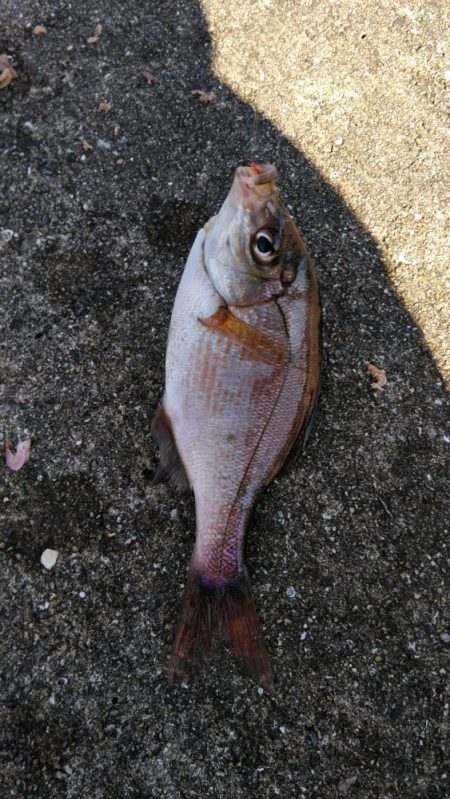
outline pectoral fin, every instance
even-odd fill
[[[288,351],[278,342],[258,330],[237,317],[222,305],[213,315],[205,319],[198,320],[204,327],[214,330],[235,342],[239,343],[252,360],[259,360],[269,363],[282,364],[288,361]]]
[[[164,483],[168,484],[183,491],[188,491],[190,488],[189,480],[177,449],[170,420],[165,411],[162,404],[158,409],[153,420],[151,428],[151,434],[154,440],[158,445],[160,452],[160,460],[159,465],[152,482],[153,485]]]

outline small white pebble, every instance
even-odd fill
[[[51,570],[55,565],[59,555],[58,551],[51,549],[45,549],[41,556],[40,562],[47,570]]]
[[[175,508],[170,511],[170,517],[173,519],[177,518],[178,514],[178,510]]]
[[[408,259],[404,251],[400,251],[397,256],[396,259],[398,263],[406,265],[409,263]]]
[[[356,783],[357,779],[357,776],[351,776],[346,779],[342,780],[339,784],[338,789],[341,794],[346,794],[352,786]]]
[[[264,692],[263,688],[259,686],[257,687],[257,691],[259,695],[259,696],[263,696]]]
[[[296,595],[296,591],[294,587],[293,586],[289,586],[286,591],[287,596],[290,598],[295,598]]]
[[[79,597],[83,599],[86,597],[86,593],[84,591],[80,591],[79,593]]]

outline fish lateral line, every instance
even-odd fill
[[[288,364],[288,350],[277,342],[236,316],[225,306],[220,306],[214,314],[204,319],[198,317],[198,322],[207,329],[216,331],[228,339],[240,344],[247,353],[255,360],[281,365]]]

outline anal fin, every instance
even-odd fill
[[[152,481],[153,485],[161,484],[165,483],[180,490],[185,491],[190,490],[190,483],[186,472],[177,449],[170,420],[165,411],[162,404],[158,409],[152,422],[151,429],[151,434],[153,439],[158,445],[160,452],[160,460],[158,468]]]

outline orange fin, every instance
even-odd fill
[[[218,639],[229,639],[234,653],[248,675],[271,695],[275,694],[272,672],[268,653],[263,639],[254,605],[251,597],[248,576],[244,574],[238,575],[232,582],[220,587],[212,587],[203,584],[201,576],[191,570],[183,596],[180,622],[169,664],[169,682],[174,683],[189,679],[206,661],[212,647]]]
[[[156,485],[162,483],[166,483],[181,490],[186,491],[190,489],[190,483],[178,452],[175,441],[170,420],[165,411],[162,404],[158,409],[152,422],[151,429],[151,436],[158,445],[160,452],[160,460],[158,468],[151,484]]]
[[[231,340],[240,344],[253,360],[259,360],[275,364],[287,363],[288,355],[287,349],[271,338],[237,317],[222,305],[213,315],[205,319],[197,320],[205,327],[217,331]]]

